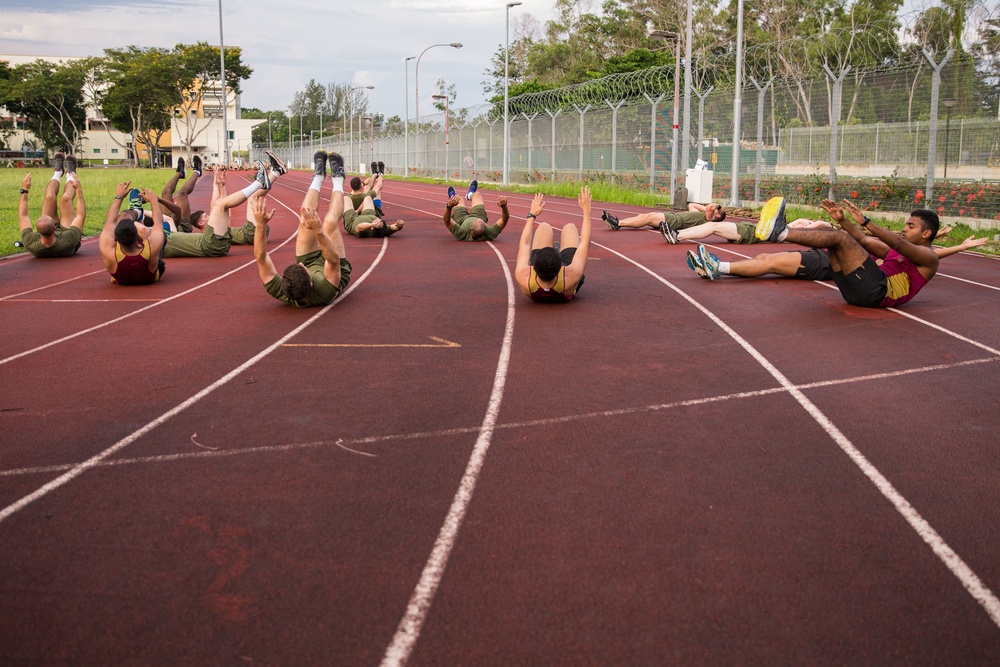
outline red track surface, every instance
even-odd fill
[[[329,309],[289,309],[263,292],[249,247],[235,247],[226,259],[171,259],[162,284],[123,289],[108,282],[93,239],[74,258],[57,262],[15,258],[0,262],[0,425],[0,664],[431,664],[997,664],[1000,660],[1000,459],[996,454],[1000,381],[1000,262],[968,253],[943,261],[941,274],[902,312],[853,309],[825,285],[784,279],[703,281],[685,267],[683,246],[666,246],[656,232],[606,231],[595,206],[594,248],[578,301],[559,307],[531,304],[509,282],[529,195],[510,195],[515,218],[494,245],[456,243],[440,223],[444,188],[391,181],[385,190],[386,211],[408,225],[387,242],[346,237],[353,289]],[[297,209],[310,177],[299,171],[280,180],[273,191],[272,251],[279,268],[292,258]],[[579,219],[576,201],[551,199],[543,217],[558,225]],[[715,250],[728,260],[759,249],[720,243]],[[204,208],[208,183],[194,194]]]

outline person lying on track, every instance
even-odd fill
[[[37,258],[68,257],[73,255],[80,249],[86,215],[86,208],[83,190],[76,175],[77,160],[75,156],[56,153],[54,160],[54,172],[45,189],[41,214],[33,227],[28,212],[28,197],[31,186],[31,173],[26,174],[22,180],[18,209],[18,213],[21,241],[28,252]],[[62,197],[58,199],[59,209],[57,213],[57,199],[64,168],[66,181]]]
[[[482,195],[478,191],[478,181],[473,180],[465,197],[466,204],[456,193],[454,187],[448,186],[448,200],[443,216],[444,223],[449,231],[460,241],[492,241],[500,234],[507,224],[509,217],[507,205],[507,198],[503,196],[498,197],[497,203],[501,212],[501,219],[492,225],[488,225],[488,217]]]
[[[582,212],[582,224],[579,232],[574,224],[568,223],[562,229],[560,242],[555,242],[552,226],[543,222],[538,224],[536,229],[534,222],[544,209],[544,198],[542,194],[536,194],[532,202],[520,240],[515,270],[515,278],[523,293],[534,301],[549,303],[563,303],[573,299],[583,284],[591,237],[591,195],[588,187],[583,187],[578,196],[578,203]]]
[[[145,285],[158,281],[166,268],[161,257],[165,234],[163,226],[162,213],[157,197],[150,189],[140,191],[141,200],[150,204],[152,226],[147,226],[138,220],[138,209],[120,210],[123,201],[130,191],[130,180],[116,186],[116,193],[108,212],[99,240],[99,249],[106,268],[115,283],[121,285]]]

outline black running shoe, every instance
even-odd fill
[[[62,152],[58,152],[54,154],[53,163],[53,167],[55,171],[63,172],[64,168],[64,163],[65,157]]]
[[[606,211],[602,211],[602,218],[606,223],[609,229],[613,231],[619,230],[619,219]]]
[[[330,173],[332,177],[346,178],[346,174],[344,166],[344,159],[339,153],[331,152],[327,157]]]
[[[179,157],[177,161],[177,165],[175,171],[181,174],[181,178],[186,178],[185,161],[183,157]]]
[[[281,161],[271,150],[266,150],[265,153],[270,163],[272,170],[279,175],[283,175],[287,173],[287,168],[283,161]]]
[[[373,161],[370,165],[371,170],[371,174],[376,174],[378,173],[377,166],[377,162]]]
[[[665,221],[660,223],[659,228],[661,234],[666,241],[671,244],[679,244],[679,237],[677,232],[671,228],[669,224]]]
[[[162,276],[165,271],[166,266],[163,259],[158,259],[158,272],[157,279],[162,278]]]
[[[192,157],[192,161],[193,171],[200,176],[203,174],[202,163],[202,159],[196,155]]]
[[[318,150],[314,155],[314,175],[325,178],[326,174],[326,167],[328,158],[328,154],[322,150]]]
[[[384,162],[380,161],[377,163],[378,169],[378,173],[384,175],[385,171],[385,167]]]
[[[75,174],[77,167],[77,158],[71,154],[66,156],[64,162],[65,170],[66,174]]]

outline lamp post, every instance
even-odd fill
[[[449,103],[449,99],[447,95],[433,95],[431,99],[440,100],[444,100],[446,108],[445,112],[445,183],[449,183]]]
[[[361,122],[363,120],[369,120],[370,126],[370,149],[369,160],[372,160],[374,156],[373,151],[374,116],[361,116],[359,119],[359,158],[361,155],[361,142],[362,138],[361,133],[362,129]]]
[[[408,156],[408,62],[417,58],[415,57],[406,57],[404,63],[405,72],[404,95],[404,105],[405,109],[404,116],[404,178],[408,178],[409,167]]]
[[[227,120],[227,105],[226,82],[224,55],[223,22],[222,7],[222,0],[219,0],[218,4],[219,10],[220,44],[220,62],[222,118],[222,126],[225,141],[224,164],[228,165],[230,156],[229,147],[229,136]]]
[[[289,115],[288,120],[288,127],[289,149],[288,157],[290,162],[293,160],[294,152],[294,143],[292,137],[292,117],[293,116]]]
[[[269,150],[273,150],[272,138],[271,125],[271,114],[268,114],[268,144]]]
[[[732,208],[740,205],[739,186],[741,124],[742,114],[743,34],[744,0],[738,0],[736,59],[734,97],[732,158],[731,191],[729,204]]]
[[[671,157],[670,194],[671,206],[676,202],[676,174],[678,161],[677,146],[678,140],[680,99],[679,94],[680,66],[680,35],[675,32],[655,30],[650,33],[650,37],[666,41],[671,39],[675,41],[675,67],[674,90],[673,123]]]
[[[503,156],[503,174],[502,183],[506,186],[508,182],[509,168],[509,118],[508,120],[509,108],[508,92],[509,86],[509,12],[512,7],[521,5],[521,2],[507,2],[506,7],[505,31],[504,66],[504,133]]]
[[[303,114],[300,110],[300,131],[299,136],[300,140],[299,155],[299,160],[300,164],[305,164],[305,162],[302,155],[302,151],[304,147],[304,143],[303,122]]]
[[[458,49],[462,48],[464,44],[458,43],[442,43],[440,44],[434,44],[424,49],[417,57],[415,67],[415,122],[416,128],[415,145],[415,149],[418,142],[420,125],[419,127],[419,64],[422,57],[427,51],[433,48],[447,46]]]
[[[684,100],[682,137],[682,151],[681,155],[682,165],[682,171],[685,175],[690,165],[691,82],[693,28],[693,0],[687,0],[687,18],[685,48]]]
[[[944,179],[947,179],[948,175],[949,153],[950,144],[949,140],[950,136],[950,121],[951,111],[957,102],[957,99],[952,98],[942,100],[943,105],[946,107],[946,125],[945,148]]]

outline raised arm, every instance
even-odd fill
[[[72,181],[76,191],[76,211],[75,216],[71,223],[71,226],[76,227],[82,230],[84,226],[86,217],[86,207],[84,195],[81,183],[79,180]]]
[[[266,230],[267,222],[273,217],[274,211],[266,212],[266,197],[252,197],[247,204],[255,222],[254,243],[254,255],[262,282],[266,285],[278,274],[267,250],[267,237]]]
[[[124,181],[117,186],[114,198],[109,208],[99,240],[99,247],[106,269],[113,273],[117,267],[117,261],[115,255],[115,243],[114,232],[123,199],[130,190],[131,181]]]
[[[945,258],[971,248],[982,246],[989,242],[988,237],[977,238],[973,235],[967,238],[957,245],[949,247],[936,247],[933,249],[939,258]],[[940,238],[940,234],[935,237]]]
[[[501,232],[505,227],[509,219],[508,202],[506,196],[499,196],[497,202],[497,203],[501,210],[501,218],[497,225]]]
[[[848,202],[844,202],[852,216],[854,224],[846,217],[842,208],[837,204],[825,198],[821,203],[821,207],[828,213],[833,220],[839,224],[844,231],[851,235],[866,252],[878,258],[883,258],[888,254],[889,248],[877,238],[868,237],[858,226],[864,221],[864,216],[857,207]]]
[[[150,251],[149,270],[152,272],[157,270],[160,258],[166,239],[163,224],[163,219],[162,210],[159,204],[157,195],[151,190],[147,188],[143,188],[141,193],[143,200],[149,204],[154,224],[149,230],[147,240],[150,246]]]
[[[582,215],[580,234],[580,242],[572,262],[566,269],[566,287],[565,292],[575,293],[576,289],[584,273],[587,262],[591,237],[591,194],[588,186],[582,187],[578,196],[578,203],[581,209]]]
[[[535,219],[540,215],[544,208],[544,196],[539,192],[533,199],[519,242],[517,258],[515,268],[515,278],[524,295],[530,295],[529,283],[530,269],[529,264]]]
[[[31,174],[27,173],[22,179],[21,188],[21,193],[19,197],[18,207],[19,229],[21,231],[32,228],[32,223],[28,213],[28,191],[31,187]]]
[[[448,200],[443,216],[443,220],[448,230],[451,231],[456,225],[451,218],[453,208],[461,203],[461,199],[457,194]]]

